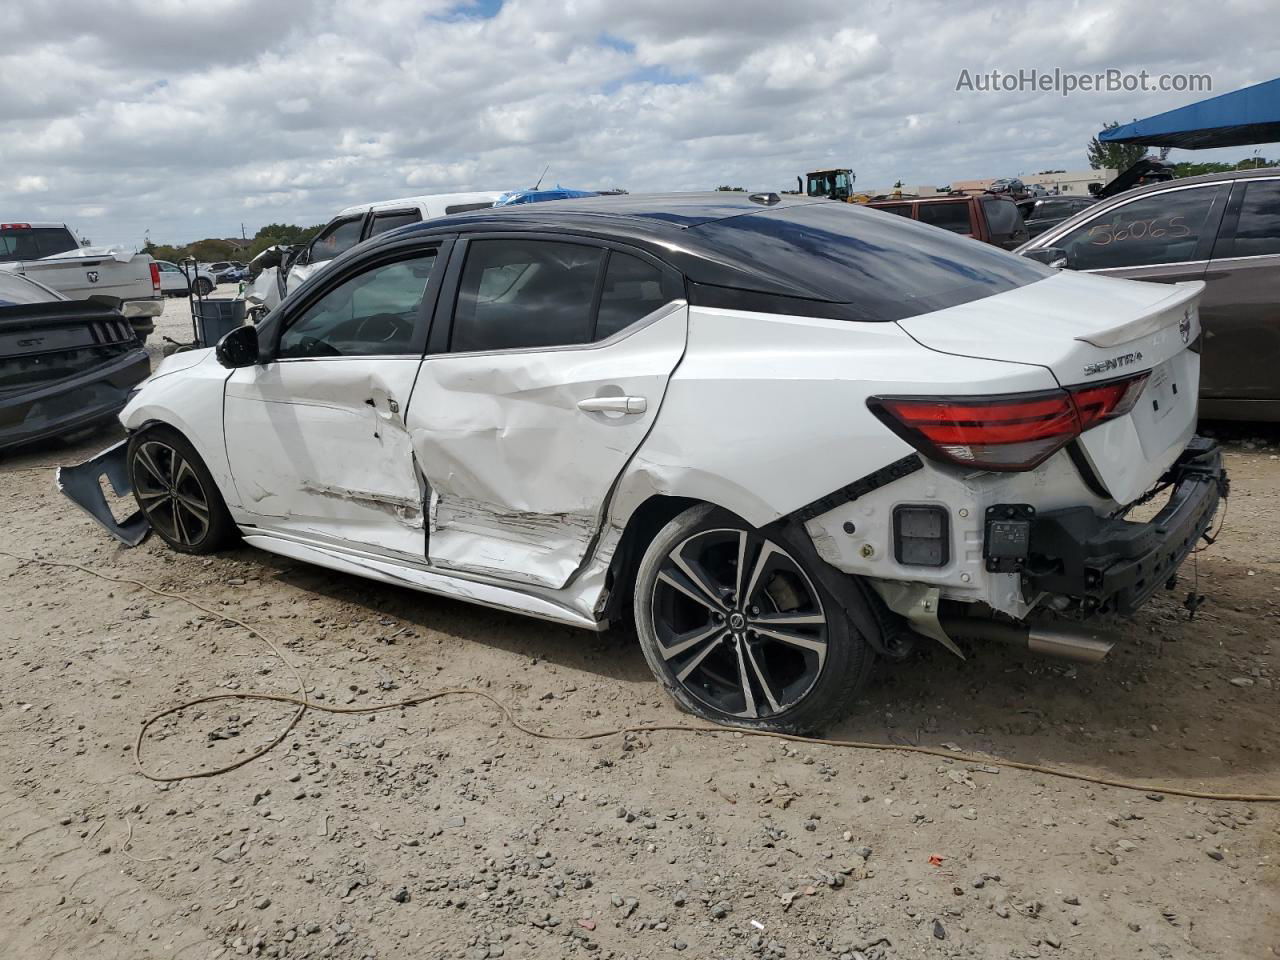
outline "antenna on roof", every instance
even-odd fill
[[[549,163],[544,169],[543,174],[539,178],[537,182],[532,189],[535,190],[539,189],[541,183],[549,169]]]

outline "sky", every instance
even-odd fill
[[[48,0],[0,5],[0,220],[63,220],[96,244],[180,243],[209,236],[236,236],[270,222],[321,224],[346,205],[420,194],[529,187],[548,166],[545,185],[654,191],[712,189],[721,184],[773,190],[794,188],[796,175],[823,167],[852,167],[859,186],[880,187],[1085,168],[1087,141],[1109,120],[1127,121],[1272,78],[1280,57],[1274,0],[1215,0],[1211,19],[1202,4],[1119,0],[865,2],[836,0],[273,0]],[[1202,73],[1212,77],[1212,93],[956,90],[961,74],[1058,69],[1069,72]],[[1238,160],[1255,147],[1175,153],[1170,159]],[[1280,145],[1259,145],[1261,156],[1280,157]]]

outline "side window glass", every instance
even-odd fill
[[[968,202],[919,203],[918,217],[919,221],[960,234],[967,234],[971,232]]]
[[[1074,269],[1094,269],[1175,263],[1194,259],[1219,187],[1206,186],[1139,198],[1111,209],[1081,225],[1055,243],[1067,252],[1068,264]]]
[[[873,208],[885,212],[907,217],[912,218],[912,210],[910,204],[900,204],[898,205],[889,205],[877,206]]]
[[[490,208],[494,205],[492,201],[484,201],[480,202],[475,202],[451,205],[446,207],[444,213],[447,215],[458,213]]]
[[[1231,256],[1238,257],[1280,254],[1280,180],[1250,181],[1245,186],[1245,192],[1239,215]]]
[[[609,257],[600,302],[594,340],[602,340],[618,332],[662,306],[666,301],[662,289],[662,273],[658,268],[636,257],[621,252],[612,252]]]
[[[412,258],[378,266],[345,281],[325,294],[291,322],[282,332],[276,356],[281,359],[300,358],[401,355],[409,353],[423,298],[429,288],[436,255],[431,251]]]
[[[419,209],[404,211],[397,211],[379,214],[375,214],[369,234],[370,237],[411,224],[420,222],[422,218]]]
[[[558,242],[514,239],[472,241],[460,282],[451,335],[450,351],[459,352],[581,344],[591,341],[594,297],[604,252],[599,248]]]
[[[361,218],[355,218],[334,224],[322,232],[310,245],[308,262],[313,263],[326,262],[333,259],[353,246],[359,241]]]

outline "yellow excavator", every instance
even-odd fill
[[[853,192],[853,183],[856,178],[852,170],[844,168],[808,172],[803,178],[797,177],[799,192],[810,197],[822,197],[848,203],[866,203],[871,197]]]

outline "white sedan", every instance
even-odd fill
[[[1171,579],[1210,523],[1227,485],[1217,448],[1195,437],[1201,284],[1152,285],[1059,271],[897,216],[834,202],[762,194],[601,197],[461,214],[388,232],[355,247],[291,293],[263,325],[237,328],[215,347],[168,357],[120,416],[129,440],[63,475],[79,501],[125,541],[138,542],[149,526],[175,550],[203,555],[234,540],[352,574],[595,630],[632,620],[651,669],[681,706],[718,722],[797,732],[825,727],[850,707],[876,658],[901,659],[915,643],[1000,640],[1082,660],[1099,659],[1110,648],[1094,629],[1104,617],[1129,614]],[[126,476],[141,511],[124,527],[101,513],[98,475]],[[1126,509],[1167,486],[1168,502],[1151,522],[1126,520]]]
[[[212,292],[217,282],[213,274],[202,267],[197,267],[190,262],[180,265],[160,260],[156,261],[158,268],[162,294],[166,296],[187,296],[189,292],[205,296]],[[194,275],[194,283],[190,280]]]

